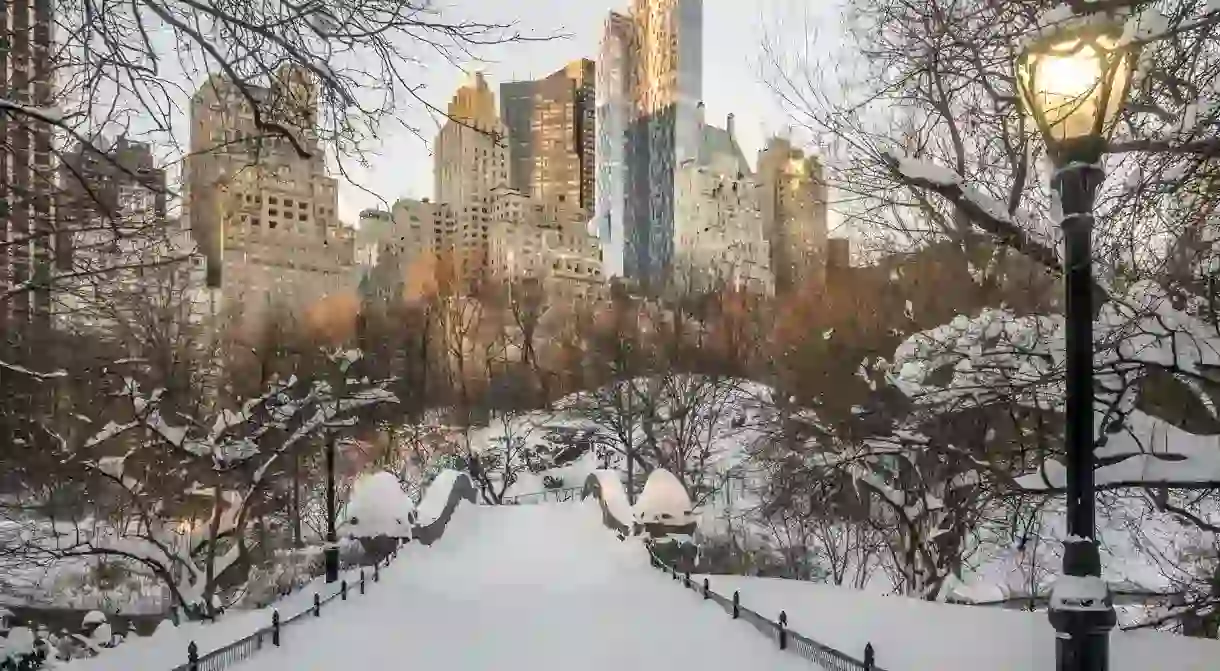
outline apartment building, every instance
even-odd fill
[[[435,142],[435,200],[451,208],[456,226],[452,253],[456,279],[462,290],[471,290],[481,285],[487,277],[489,236],[492,217],[493,191],[508,187],[509,179],[507,130],[497,114],[495,96],[481,73],[476,73],[470,81],[458,89],[448,107],[448,117]]]
[[[502,117],[508,132],[509,156],[509,182],[511,187],[540,201],[553,201],[591,214],[594,208],[596,121],[595,65],[592,60],[580,59],[540,80],[508,82],[500,86]]]
[[[812,282],[821,282],[825,277],[828,229],[827,189],[821,164],[816,157],[808,156],[785,138],[770,138],[758,158],[758,178],[762,189],[760,202],[766,234],[770,243],[771,265],[775,276],[776,288],[778,292],[798,291]]]
[[[326,173],[325,158],[316,138],[317,90],[310,73],[288,64],[277,71],[267,87],[257,87],[212,75],[194,95],[191,107],[191,152],[186,171],[186,210],[191,229],[207,260],[209,286],[220,287],[225,311],[235,321],[254,327],[272,310],[302,315],[326,298],[355,293],[355,231],[341,224],[337,215],[337,181]],[[263,109],[287,127],[309,156],[304,156],[283,136],[257,128],[247,95],[255,98]]]

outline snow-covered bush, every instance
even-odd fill
[[[398,401],[386,388],[389,382],[349,377],[360,352],[350,351],[331,355],[335,370],[306,381],[293,376],[273,382],[258,396],[198,417],[184,414],[170,404],[163,388],[145,392],[136,378],[126,375],[117,386],[117,403],[128,415],[102,423],[81,416],[81,432],[54,436],[64,474],[101,507],[96,516],[58,513],[54,499],[45,501],[45,515],[25,514],[19,544],[8,555],[43,562],[105,557],[131,571],[154,575],[172,594],[174,603],[192,618],[214,618],[224,606],[222,595],[240,594],[246,566],[252,558],[251,547],[266,537],[255,533],[255,523],[269,503],[280,496],[278,482],[286,463],[319,439],[353,426],[367,408]]]

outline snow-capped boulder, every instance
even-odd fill
[[[694,514],[692,502],[681,482],[669,471],[662,469],[656,469],[649,475],[642,492],[634,507],[634,517],[637,522],[644,525],[660,524],[669,527],[684,527],[694,523]]]
[[[12,628],[6,639],[0,639],[0,661],[7,660],[16,661],[32,654],[35,649],[35,634],[30,628],[22,626]]]
[[[396,477],[388,472],[382,471],[360,476],[353,486],[347,509],[345,533],[357,538],[389,537],[394,538],[410,538],[412,525],[415,515],[415,507],[413,501],[402,489]]]
[[[90,635],[91,642],[93,646],[105,648],[113,646],[114,642],[115,636],[109,623],[103,622],[94,629]]]
[[[96,610],[92,610],[85,615],[82,622],[82,628],[89,629],[107,622],[107,617],[103,612]]]

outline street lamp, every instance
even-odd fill
[[[339,565],[339,553],[336,530],[335,473],[335,437],[333,433],[327,436],[326,449],[326,507],[327,523],[326,544],[324,555],[325,583],[332,583],[338,581]]]
[[[1052,590],[1048,617],[1056,631],[1056,668],[1060,671],[1105,671],[1108,667],[1108,634],[1117,621],[1108,587],[1102,579],[1095,527],[1092,306],[1091,235],[1095,194],[1105,177],[1100,160],[1128,92],[1137,53],[1122,43],[1123,24],[1096,16],[1065,23],[1029,42],[1016,61],[1017,87],[1024,110],[1038,126],[1055,167],[1051,184],[1061,203],[1065,253],[1066,428],[1065,432],[1067,525],[1062,574]]]

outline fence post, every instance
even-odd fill
[[[706,601],[709,597],[710,588],[709,579],[705,577],[703,581],[703,597]]]
[[[320,610],[321,602],[320,595],[316,591],[313,597],[313,613],[315,617],[320,617]]]
[[[199,658],[197,645],[193,640],[189,642],[187,650],[188,664],[189,671],[199,671]]]
[[[778,621],[779,647],[782,650],[786,649],[787,645],[787,616],[785,611],[781,611]]]
[[[278,610],[274,610],[272,616],[272,644],[278,647],[280,646],[280,616]]]
[[[359,590],[361,595],[365,594],[366,585],[364,568],[361,566],[359,578],[360,578]]]
[[[740,614],[740,598],[739,591],[735,590],[733,595],[732,608],[732,619],[738,619]]]
[[[342,579],[340,587],[341,600],[346,601],[348,596],[348,589],[346,579]]]
[[[874,671],[875,667],[875,652],[871,642],[866,644],[864,652],[864,658],[863,662],[864,666],[864,671]]]

